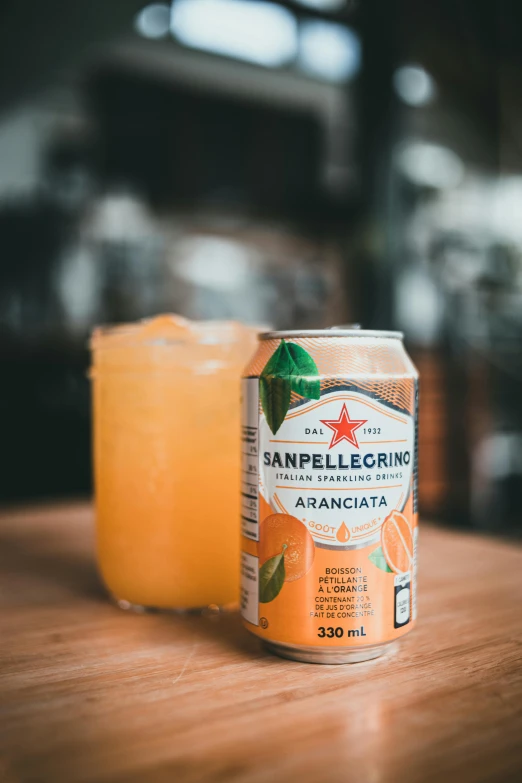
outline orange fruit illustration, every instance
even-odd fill
[[[311,535],[302,522],[294,516],[287,514],[272,514],[263,521],[260,528],[260,538],[258,547],[259,561],[260,566],[269,559],[283,551],[283,546],[288,547],[284,550],[285,582],[290,582],[301,578],[309,571],[314,561],[315,551],[314,543]]]
[[[400,574],[408,571],[412,568],[413,550],[413,534],[409,523],[406,517],[395,509],[386,518],[383,524],[381,532],[381,545],[386,560],[389,566],[394,572]]]

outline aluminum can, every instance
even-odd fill
[[[328,330],[268,332],[260,335],[260,346],[245,371],[242,383],[242,489],[241,613],[245,626],[278,655],[301,661],[329,664],[364,661],[382,655],[389,646],[412,629],[416,619],[417,535],[417,448],[418,374],[403,346],[402,333],[341,328]]]

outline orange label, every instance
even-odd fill
[[[264,639],[285,644],[330,648],[382,644],[409,632],[415,619],[417,517],[415,503],[416,461],[414,413],[347,382],[325,392],[314,385],[313,367],[300,352],[291,355],[306,368],[306,382],[287,371],[289,360],[274,353],[268,378],[248,378],[243,381],[243,410],[242,615],[247,628]],[[276,359],[287,374],[294,397],[293,404],[278,374]]]

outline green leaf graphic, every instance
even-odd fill
[[[286,343],[283,339],[274,353],[270,358],[264,368],[261,375],[265,377],[269,376],[282,377],[288,377],[293,374],[295,365]]]
[[[259,388],[261,401],[267,422],[273,434],[276,434],[284,420],[290,404],[291,389],[289,381],[285,378],[271,377],[265,377],[261,376]]]
[[[259,577],[259,601],[262,603],[268,603],[275,599],[280,592],[284,582],[285,576],[284,555],[287,545],[285,544],[281,553],[271,558],[264,563],[260,570]]]
[[[260,376],[260,394],[262,406],[271,431],[275,434],[284,420],[290,404],[291,391],[309,399],[320,399],[320,380],[316,364],[312,358],[301,346],[282,340],[275,352],[269,359]]]
[[[393,573],[392,569],[388,565],[384,555],[381,547],[380,546],[371,553],[368,557],[371,562],[381,570],[386,572]]]
[[[291,383],[291,389],[298,394],[308,399],[320,399],[320,382],[319,378],[315,379],[292,376]]]
[[[293,390],[302,396],[313,399],[320,399],[320,381],[317,367],[313,359],[307,351],[297,344],[287,343],[288,351],[294,363],[291,385]]]

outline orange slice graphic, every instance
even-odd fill
[[[413,536],[411,527],[406,517],[395,509],[386,518],[383,524],[381,532],[381,544],[384,555],[389,566],[394,572],[399,574],[409,571],[412,565],[413,551]]]

